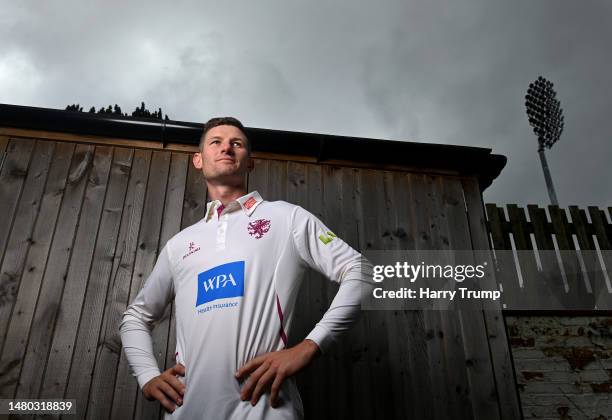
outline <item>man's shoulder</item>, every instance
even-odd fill
[[[299,205],[280,200],[278,201],[267,201],[262,203],[262,213],[268,212],[270,215],[278,217],[286,217],[287,222],[294,227],[301,226],[305,223],[312,222],[320,222],[320,219],[312,212]]]
[[[201,220],[183,229],[175,234],[166,242],[166,246],[172,248],[176,247],[178,243],[183,243],[185,239],[193,237],[193,234],[203,227],[202,222],[203,224],[203,218]]]
[[[272,211],[277,211],[280,213],[289,213],[295,210],[298,206],[289,202],[281,200],[275,201],[264,201],[261,205],[261,207],[267,210]]]
[[[295,204],[281,200],[276,201],[264,201],[261,205],[262,212],[269,212],[274,214],[278,216],[286,216],[289,220],[294,220],[298,218],[313,216],[313,214],[300,205]]]

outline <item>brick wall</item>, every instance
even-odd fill
[[[612,419],[612,317],[506,316],[506,320],[524,417],[528,419],[540,418],[557,419]]]

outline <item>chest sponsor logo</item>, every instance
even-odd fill
[[[219,299],[236,297],[244,295],[245,261],[237,261],[217,266],[206,271],[198,274],[198,284],[197,297],[195,307]]]
[[[259,239],[262,237],[270,230],[271,224],[270,220],[264,219],[258,219],[248,224],[248,231],[250,235],[256,237],[254,238]]]

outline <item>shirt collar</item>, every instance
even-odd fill
[[[260,194],[255,190],[227,204],[221,213],[223,214],[235,211],[241,208],[249,217],[251,215],[263,200]],[[222,204],[218,199],[207,203],[205,222],[207,222],[212,219],[218,206]]]

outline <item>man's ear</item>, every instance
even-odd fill
[[[200,152],[195,152],[192,158],[192,160],[193,164],[196,169],[202,169],[202,157]]]
[[[249,172],[252,171],[255,165],[254,159],[250,157],[249,156],[247,163],[247,167]]]

